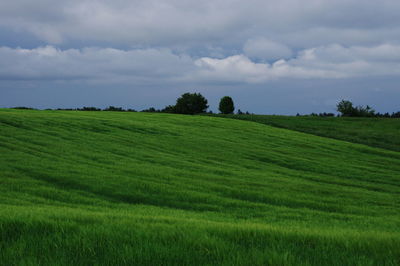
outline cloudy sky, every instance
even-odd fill
[[[0,1],[0,107],[25,106],[40,108],[95,106],[100,107],[111,105],[140,110],[152,106],[160,108],[173,103],[183,92],[200,92],[209,100],[212,110],[216,111],[219,98],[230,94],[240,110],[268,114],[288,114],[335,111],[335,104],[341,99],[348,99],[359,105],[370,105],[381,112],[400,111],[400,0],[367,1],[357,0],[245,0],[113,0],[72,0],[66,1],[44,0]]]

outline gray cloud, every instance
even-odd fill
[[[356,0],[338,0],[334,1],[320,0],[301,1],[297,0],[267,1],[257,0],[245,1],[229,0],[182,1],[172,0],[160,1],[156,0],[140,1],[119,0],[110,2],[103,0],[92,1],[84,0],[59,1],[39,0],[34,2],[26,0],[17,0],[13,1],[1,1],[0,6],[0,26],[34,34],[40,39],[51,44],[57,44],[73,42],[104,42],[118,45],[133,46],[147,46],[190,47],[200,43],[225,47],[230,45],[239,50],[247,40],[257,37],[272,39],[289,47],[304,48],[337,43],[349,45],[394,41],[400,42],[399,32],[400,28],[400,3],[396,0],[385,0],[377,2],[368,2]]]
[[[391,98],[400,97],[400,92],[395,85],[400,75],[400,2],[396,0],[367,1],[355,0],[286,0],[276,1],[254,0],[245,1],[225,0],[184,1],[180,0],[118,0],[114,1],[98,0],[75,0],[65,1],[43,0],[0,1],[0,99],[13,99],[13,87],[50,94],[50,87],[60,87],[59,93],[70,90],[70,86],[89,91],[103,88],[102,98],[111,97],[105,87],[121,87],[126,94],[131,85],[138,97],[145,95],[162,95],[167,98],[166,88],[176,88],[180,92],[185,88],[204,88],[205,93],[212,93],[207,89],[226,94],[239,95],[237,88],[247,92],[242,97],[252,95],[251,90],[258,91],[253,99],[268,95],[275,88],[281,88],[283,92],[298,93],[297,97],[309,102],[334,102],[337,97],[353,96],[360,92],[359,87],[368,87],[370,99],[380,99],[380,103],[386,102],[373,93],[378,86],[380,94]],[[332,92],[337,84],[341,84],[343,89]],[[350,83],[348,91],[343,88],[346,82]],[[318,90],[310,89],[317,84]]]
[[[288,60],[280,59],[272,63],[256,63],[246,56],[241,54],[218,59],[209,57],[194,58],[184,54],[175,54],[168,49],[135,49],[126,51],[110,48],[91,48],[62,50],[49,46],[32,49],[10,48],[4,47],[0,48],[0,57],[4,60],[0,61],[0,79],[13,79],[82,80],[108,82],[129,82],[159,84],[166,82],[216,82],[263,83],[271,80],[288,79],[306,79],[315,78],[320,79],[343,78],[350,78],[368,76],[387,76],[400,75],[400,45],[385,44],[371,47],[345,47],[338,44],[301,50],[295,57]]]
[[[137,80],[147,81],[156,79],[162,81],[169,79],[173,79],[177,76],[190,72],[193,67],[192,59],[187,56],[181,55],[174,55],[169,49],[139,49],[127,51],[110,48],[92,48],[60,50],[52,46],[46,46],[33,49],[28,49],[0,47],[0,57],[4,59],[0,63],[0,78],[5,79],[15,79],[36,80],[40,79],[55,80],[82,80],[108,82],[119,82]]]
[[[275,60],[285,58],[290,58],[293,53],[290,48],[283,44],[278,43],[264,38],[255,38],[253,39],[249,39],[244,45],[243,50],[246,55],[252,58],[264,60]]]

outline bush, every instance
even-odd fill
[[[174,112],[180,114],[194,114],[203,113],[207,111],[208,105],[207,106],[208,101],[199,93],[186,93],[177,99],[176,104],[174,108]]]
[[[367,105],[366,107],[361,106],[353,107],[353,103],[349,101],[345,100],[343,100],[337,104],[337,111],[341,113],[342,116],[357,117],[375,117],[375,110],[371,108],[371,107]]]
[[[176,113],[176,107],[173,105],[170,105],[166,106],[163,110],[162,108],[161,112],[166,113]]]
[[[121,112],[125,111],[123,108],[119,107],[110,106],[107,108],[103,110],[106,111],[116,111]]]
[[[80,111],[101,111],[101,109],[94,107],[84,107],[76,110]]]
[[[18,107],[14,107],[11,109],[15,109],[28,110],[37,110],[34,108],[22,106],[16,106]]]
[[[150,108],[142,110],[141,112],[148,112],[152,113],[156,112],[160,112],[161,111],[154,108],[155,107],[150,107]]]
[[[375,110],[371,108],[371,107],[367,105],[366,107],[360,106],[356,107],[355,110],[355,115],[353,116],[366,117],[375,117]]]
[[[395,113],[393,112],[391,116],[393,118],[400,118],[400,111],[399,111]]]
[[[228,96],[225,96],[221,98],[219,105],[219,109],[222,114],[232,114],[234,111],[234,104],[232,98]]]

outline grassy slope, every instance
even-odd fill
[[[7,265],[38,264],[75,264],[88,265],[100,263],[105,265],[136,264],[156,265],[160,264],[291,265],[363,265],[380,264],[395,265],[400,263],[400,153],[237,120],[209,117],[135,113],[0,110],[0,261]]]
[[[375,118],[325,117],[299,117],[283,116],[261,115],[212,115],[215,116],[225,117],[256,122],[277,127],[289,129],[321,136],[343,140],[391,150],[396,151],[400,151],[400,119],[380,118]]]

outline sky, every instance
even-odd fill
[[[400,0],[365,1],[361,0],[247,0],[184,0],[71,0],[67,1],[47,0],[0,0],[0,107],[27,106],[37,108],[75,108],[85,106],[107,107],[111,105],[140,110],[151,107],[160,108],[174,103],[179,96],[186,92],[201,92],[209,101],[211,111],[217,111],[219,99],[225,95],[232,96],[237,109],[262,114],[305,114],[313,112],[335,112],[335,106],[342,99],[350,100],[356,105],[370,105],[380,112],[400,111]]]

